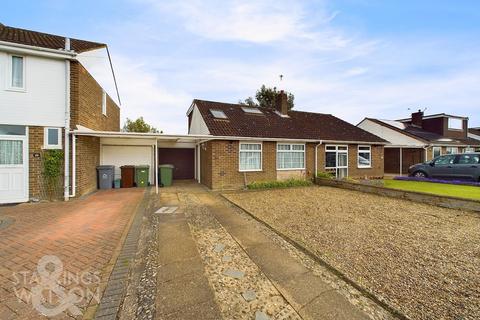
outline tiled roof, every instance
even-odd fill
[[[445,137],[436,133],[430,132],[418,127],[406,124],[402,122],[397,121],[399,125],[394,125],[391,120],[383,120],[379,119],[367,118],[369,120],[381,125],[389,128],[396,131],[407,135],[425,142],[438,144],[451,145],[480,145],[480,142],[471,138],[462,139],[458,138],[453,138]]]
[[[65,49],[65,37],[23,29],[6,26],[0,24],[0,41],[10,42],[20,44],[44,48],[51,49]],[[105,44],[71,38],[70,41],[71,50],[79,53],[105,47]]]
[[[252,114],[244,112],[241,105],[201,100],[194,100],[194,103],[198,108],[211,134],[217,136],[231,136],[265,138],[304,139],[309,140],[350,141],[377,143],[385,143],[386,141],[376,136],[353,125],[329,114],[325,114],[295,111],[288,111],[288,117],[283,117],[276,113],[274,109],[264,108],[259,108],[263,114]],[[214,118],[210,111],[212,109],[222,110],[228,119],[218,119]]]

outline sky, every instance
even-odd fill
[[[480,1],[419,0],[319,0],[315,1],[249,0],[219,1],[203,0],[163,1],[159,0],[77,1],[46,0],[42,1],[16,0],[2,3],[0,22],[7,25],[104,43],[108,44],[117,77],[122,106],[122,119],[143,116],[145,120],[166,133],[187,133],[186,112],[194,98],[234,103],[251,95],[263,84],[292,92],[295,96],[295,110],[330,113],[354,124],[366,117],[385,119],[404,118],[420,108],[427,114],[442,112],[470,117],[470,126],[480,126]],[[107,73],[93,73],[98,81],[106,86],[110,95],[115,95]],[[104,55],[91,55],[86,63],[94,68],[107,62]]]

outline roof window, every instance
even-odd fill
[[[255,107],[242,107],[241,109],[246,113],[259,114],[263,114],[261,110]]]
[[[211,114],[216,118],[219,119],[227,119],[227,116],[225,114],[222,110],[214,109],[210,109]]]

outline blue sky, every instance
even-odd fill
[[[19,1],[3,3],[0,21],[8,25],[107,43],[110,47],[122,97],[122,118],[144,116],[149,122],[168,133],[186,133],[185,112],[194,98],[233,102],[253,94],[261,84],[280,87],[295,93],[297,110],[331,113],[355,124],[366,116],[390,119],[406,117],[412,110],[428,108],[426,113],[447,112],[471,117],[470,126],[480,126],[480,1],[407,1],[354,0],[284,1],[277,0],[209,1],[186,0],[182,1],[131,0],[123,1]],[[284,81],[279,83],[279,74],[284,74]],[[92,56],[92,61],[102,60]]]

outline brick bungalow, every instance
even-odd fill
[[[211,189],[237,188],[254,181],[268,181],[295,178],[308,179],[313,178],[316,172],[331,172],[338,177],[382,178],[384,173],[383,161],[385,140],[329,114],[325,114],[288,110],[286,93],[280,92],[274,108],[253,108],[241,105],[200,100],[194,100],[187,114],[188,118],[189,134],[203,134],[218,138],[200,143],[201,159],[200,171],[201,181]]]
[[[390,142],[385,147],[385,173],[398,174],[403,174],[408,172],[408,168],[414,164],[430,160],[440,155],[479,151],[480,149],[480,141],[474,139],[468,131],[468,118],[444,113],[425,116],[421,110],[412,114],[410,118],[395,120],[388,120],[369,118],[365,118],[357,126]]]

